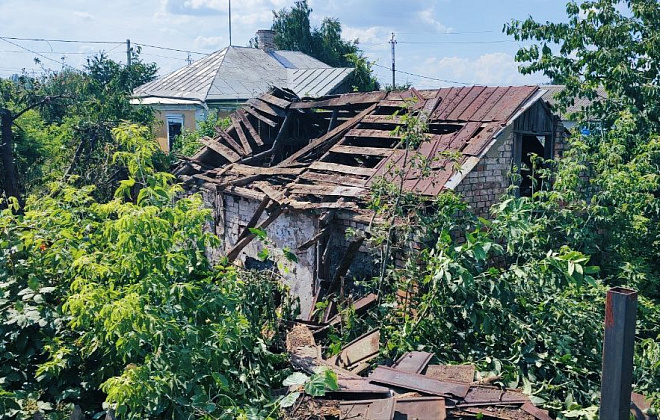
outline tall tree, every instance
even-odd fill
[[[341,38],[342,28],[338,19],[326,17],[319,28],[313,28],[310,22],[310,16],[313,10],[309,6],[306,0],[298,0],[291,9],[283,9],[278,12],[274,11],[272,29],[275,33],[275,44],[278,49],[300,51],[313,57],[329,65],[337,67],[351,67],[355,68],[349,82],[355,91],[367,91],[378,90],[380,86],[372,71],[372,66],[366,59],[363,52],[359,47],[359,40],[346,41]]]
[[[568,154],[560,163],[556,175],[555,190],[545,198],[548,231],[556,240],[592,254],[594,262],[602,267],[604,276],[610,284],[626,284],[639,288],[647,296],[660,299],[660,159],[660,45],[660,4],[655,0],[595,0],[578,3],[573,0],[566,5],[568,21],[560,23],[539,22],[530,17],[524,21],[513,21],[504,26],[505,31],[520,41],[533,41],[532,45],[518,50],[517,57],[523,73],[541,72],[567,88],[558,96],[563,109],[582,96],[593,102],[576,115],[582,127],[591,127],[590,131],[574,133]]]

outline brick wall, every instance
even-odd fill
[[[455,189],[465,200],[477,215],[485,218],[489,216],[489,208],[505,194],[510,184],[509,174],[512,169],[514,136],[513,131],[509,128],[503,132],[490,150],[465,177]]]

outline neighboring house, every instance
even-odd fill
[[[573,105],[569,106],[565,111],[561,113],[556,110],[554,111],[561,119],[563,124],[568,131],[577,125],[577,122],[571,115],[582,111],[592,103],[592,101],[586,98],[575,98]],[[546,91],[542,98],[555,110],[558,102],[555,95],[565,89],[565,85],[539,85],[540,88]],[[607,95],[603,87],[599,87],[597,90],[597,95],[601,98],[606,99]]]
[[[288,88],[300,96],[316,97],[349,91],[348,78],[353,68],[334,68],[301,52],[274,50],[273,31],[263,30],[257,33],[260,48],[252,48],[231,46],[216,52],[187,66],[139,87],[133,93],[132,104],[152,106],[156,111],[158,120],[163,122],[156,134],[162,150],[170,151],[172,140],[184,129],[195,130],[197,121],[205,119],[209,111],[231,112],[250,99],[258,96],[272,87]]]
[[[551,159],[561,152],[565,130],[542,98],[545,91],[536,86],[510,87],[489,87],[476,86],[423,91],[357,93],[302,101],[285,91],[274,90],[249,103],[232,115],[233,125],[213,139],[202,139],[206,147],[191,159],[180,163],[176,173],[191,190],[201,189],[206,201],[214,210],[214,229],[222,241],[222,254],[233,260],[237,258],[248,268],[264,267],[257,255],[264,245],[254,240],[253,227],[264,229],[276,248],[290,247],[298,256],[299,263],[288,263],[277,249],[270,254],[273,263],[284,264],[288,269],[285,280],[300,299],[302,313],[306,317],[330,280],[344,275],[338,267],[349,267],[348,277],[364,277],[373,275],[373,262],[363,245],[356,254],[357,243],[346,240],[346,228],[365,229],[374,220],[367,206],[371,186],[382,176],[387,177],[393,167],[406,170],[400,140],[392,131],[403,123],[401,116],[413,100],[412,110],[428,122],[428,138],[415,152],[434,160],[426,177],[417,170],[408,171],[404,188],[432,197],[446,190],[453,190],[461,194],[479,216],[488,217],[488,209],[507,191],[513,169],[529,163],[531,153]],[[451,152],[458,157],[459,168],[447,157]]]

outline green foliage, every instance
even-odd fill
[[[171,175],[157,172],[156,144],[148,138],[148,129],[129,124],[113,131],[121,150],[113,159],[127,168],[129,178],[121,182],[114,199],[99,203],[93,196],[94,187],[76,188],[66,184],[53,184],[48,195],[29,198],[23,215],[4,210],[0,219],[0,355],[1,403],[13,417],[26,418],[38,410],[58,419],[78,403],[89,416],[104,412],[103,401],[121,418],[153,418],[201,416],[207,418],[267,417],[271,389],[287,375],[286,358],[272,351],[278,341],[281,318],[290,306],[286,293],[270,273],[260,274],[210,266],[205,253],[206,247],[217,246],[217,238],[204,230],[210,215],[199,196],[181,197],[182,191]]]
[[[97,185],[95,196],[104,199],[110,197],[118,182],[126,174],[124,169],[112,164],[112,155],[122,147],[114,141],[111,130],[125,120],[149,126],[153,121],[152,109],[144,107],[137,107],[130,104],[130,98],[134,88],[153,79],[157,69],[155,65],[144,63],[135,51],[132,66],[125,66],[111,60],[103,54],[90,58],[82,71],[64,70],[58,73],[47,73],[39,77],[20,76],[16,81],[0,80],[0,108],[7,108],[15,115],[20,115],[16,118],[13,134],[15,146],[14,152],[20,184],[25,192],[43,192],[49,182],[59,181],[66,177],[80,185]]]
[[[333,67],[351,67],[355,68],[349,82],[352,89],[356,91],[371,91],[379,89],[379,83],[373,75],[372,64],[366,60],[357,40],[351,41],[344,41],[341,37],[342,30],[341,23],[335,18],[324,18],[319,28],[312,28],[310,21],[311,9],[306,0],[295,1],[294,7],[274,12],[272,28],[275,32],[275,43],[278,49],[300,51],[313,57]]]
[[[216,128],[219,127],[223,129],[227,129],[231,125],[231,121],[229,117],[221,118],[217,113],[210,113],[206,120],[199,122],[196,130],[192,131],[185,129],[182,134],[176,137],[173,143],[171,153],[177,156],[191,157],[204,146],[198,140],[204,136],[213,138],[217,135]]]

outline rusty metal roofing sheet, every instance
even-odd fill
[[[434,354],[426,352],[413,351],[406,353],[398,359],[392,367],[397,370],[413,373],[421,373],[428,364],[432,358]]]
[[[459,382],[472,383],[474,379],[475,369],[474,365],[429,365],[426,369],[425,375],[440,380],[446,380]]]
[[[340,419],[371,420],[390,420],[394,417],[395,402],[395,398],[387,398],[389,399],[354,401],[342,401],[340,404]]]
[[[394,420],[445,420],[447,415],[445,404],[445,399],[441,397],[408,397],[406,398],[400,398],[396,399]]]
[[[446,120],[459,120],[464,111],[474,102],[482,95],[486,88],[481,86],[474,86],[464,95],[462,99],[447,116]]]
[[[398,371],[394,369],[382,366],[378,366],[368,378],[370,382],[379,383],[416,391],[432,395],[445,396],[454,396],[462,398],[466,396],[470,387],[465,384],[436,380],[422,375],[411,373]]]
[[[539,89],[537,86],[523,86],[521,87],[511,87],[507,92],[494,106],[491,110],[484,118],[484,120],[503,121],[507,121],[524,103],[531,95]]]

